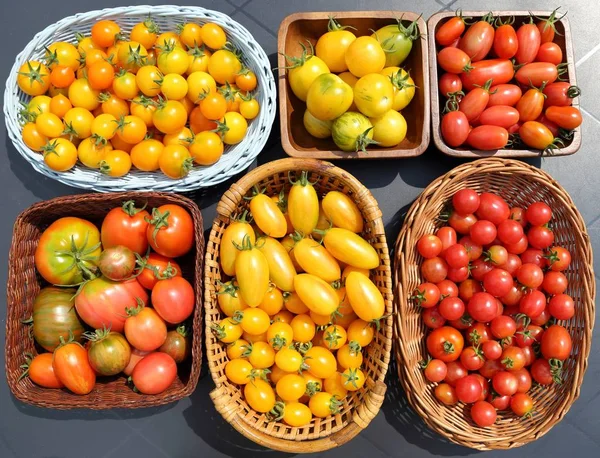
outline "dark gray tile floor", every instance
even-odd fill
[[[78,412],[58,412],[25,406],[13,399],[4,380],[0,381],[0,458],[88,458],[136,457],[156,458],[289,456],[261,448],[235,432],[216,412],[208,395],[214,384],[204,368],[198,388],[191,397],[171,405],[138,411]],[[574,38],[578,80],[583,89],[582,106],[584,112],[583,147],[575,156],[530,161],[553,175],[570,193],[584,217],[595,248],[600,248],[600,175],[597,170],[600,135],[600,92],[597,88],[597,71],[600,65],[600,38],[598,34],[600,11],[597,0],[562,0],[562,10],[568,10]],[[424,0],[418,3],[399,0],[303,0],[204,0],[200,5],[227,13],[248,28],[274,61],[277,31],[281,20],[291,12],[380,9],[421,11],[426,18],[437,11],[447,9],[553,9],[556,5],[540,0]],[[391,370],[386,403],[368,429],[349,444],[318,456],[355,458],[451,456],[474,455],[478,452],[448,443],[429,430],[408,405]],[[429,182],[461,162],[443,156],[432,148],[419,158],[380,162],[346,162],[340,163],[370,188],[383,210],[388,240],[393,243],[400,228],[400,216]],[[600,449],[600,337],[596,332],[587,374],[580,397],[564,420],[543,438],[523,448],[507,452],[489,452],[488,457],[544,456],[550,458],[566,456],[583,457],[597,456]],[[7,138],[4,123],[0,123],[0,136],[6,146],[0,153],[0,180],[4,194],[0,227],[0,276],[0,281],[6,281],[6,263],[13,222],[18,213],[34,202],[78,191],[41,177],[21,158]],[[3,43],[0,79],[6,79],[14,57],[39,30],[65,16],[93,9],[130,4],[159,4],[165,1],[108,0],[100,4],[92,0],[66,0],[52,4],[37,0],[11,3],[11,12],[0,16],[0,27]],[[207,229],[214,216],[216,203],[231,182],[194,195],[202,209]],[[283,156],[277,123],[265,150],[257,160],[258,165]],[[0,300],[0,339],[4,339],[5,301]],[[596,260],[596,271],[600,273],[600,260]]]

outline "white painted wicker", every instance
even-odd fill
[[[8,134],[19,153],[28,160],[36,171],[71,186],[100,192],[142,190],[171,191],[184,192],[217,184],[242,171],[249,166],[263,148],[270,133],[276,112],[276,92],[275,83],[267,55],[246,28],[222,13],[198,7],[164,6],[137,6],[113,8],[83,13],[65,18],[38,33],[18,56],[7,80],[4,101],[4,111]],[[91,27],[99,19],[110,19],[116,21],[127,35],[135,24],[146,18],[150,14],[162,30],[175,30],[177,24],[191,21],[201,24],[212,22],[222,26],[226,33],[228,41],[242,51],[245,65],[256,73],[258,84],[256,97],[261,107],[259,116],[250,122],[246,138],[239,144],[226,148],[224,155],[216,164],[207,167],[195,166],[185,178],[177,180],[170,179],[160,172],[143,172],[135,170],[123,178],[108,177],[93,169],[87,168],[79,164],[69,171],[60,173],[50,170],[43,161],[42,155],[31,150],[22,142],[18,113],[21,107],[20,102],[25,102],[30,98],[19,89],[16,80],[18,69],[25,61],[42,58],[45,47],[55,41],[75,42],[75,31],[88,35]]]

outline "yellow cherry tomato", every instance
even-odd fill
[[[339,264],[333,256],[320,244],[314,240],[309,238],[303,238],[297,242],[294,248],[294,253],[297,261],[305,272],[316,276],[328,283],[330,283],[340,279],[341,275],[341,270]]]
[[[241,359],[233,359],[227,362],[225,366],[225,375],[230,381],[239,385],[244,385],[250,382],[250,375],[253,369],[253,367],[251,363],[244,359]]]
[[[407,124],[405,119],[401,113],[393,110],[390,110],[378,118],[370,118],[370,120],[373,125],[373,138],[381,147],[390,147],[395,146],[402,142],[406,136],[407,130]]]
[[[346,291],[351,305],[358,317],[367,322],[379,319],[385,314],[385,305],[383,297],[376,285],[368,278],[357,272],[351,272],[346,279]]]
[[[353,89],[354,95],[354,102],[360,112],[369,117],[376,117],[384,115],[388,111],[392,109],[394,98],[394,89],[389,78],[378,73],[371,73],[360,78]]]
[[[295,289],[303,303],[312,311],[321,315],[331,315],[337,309],[339,300],[336,291],[329,283],[314,275],[304,273],[297,275],[294,279],[294,283]]]
[[[199,71],[203,72],[207,72],[208,68],[208,63],[209,59],[212,54],[210,51],[203,46],[201,47],[196,46],[188,50],[188,68],[186,72],[189,75],[195,72]]]
[[[193,161],[189,152],[184,146],[178,145],[168,145],[170,146],[165,146],[159,157],[159,166],[162,172],[170,178],[175,179],[181,178],[187,175],[192,166]]]
[[[154,126],[161,132],[165,134],[169,134],[174,133],[182,129],[185,125],[187,121],[187,112],[184,106],[180,102],[172,100],[160,102],[152,118]]]
[[[57,138],[49,141],[42,149],[44,157],[44,161],[51,170],[62,172],[70,169],[77,163],[77,149],[73,143],[63,138]]]
[[[282,377],[276,384],[276,393],[283,401],[296,401],[304,395],[306,390],[306,380],[301,375],[295,374],[289,374]]]
[[[218,25],[213,23],[207,23],[202,26],[200,36],[204,44],[210,48],[215,50],[220,49],[225,46],[226,42],[226,35],[222,28]]]
[[[123,70],[121,70],[116,74],[112,84],[112,88],[116,96],[120,98],[125,100],[129,100],[135,98],[138,94],[139,89],[136,81],[136,77],[133,73]]]
[[[345,329],[338,325],[329,325],[324,331],[324,335],[323,339],[324,341],[325,347],[331,350],[337,350],[345,344],[347,340],[347,334]]]
[[[339,372],[335,372],[332,376],[328,378],[323,381],[323,388],[325,392],[329,393],[334,396],[341,400],[347,396],[348,390],[344,387],[342,378],[342,374]]]
[[[155,65],[146,65],[139,69],[135,76],[135,81],[137,86],[142,93],[148,97],[156,97],[161,91],[161,87],[159,83],[162,77],[160,70]]]
[[[246,350],[249,343],[245,340],[240,338],[234,342],[227,345],[227,349],[226,351],[227,355],[230,360],[237,359],[245,359],[243,354]]]
[[[308,111],[316,118],[323,121],[328,121],[336,119],[349,109],[353,101],[353,89],[336,75],[330,73],[326,73],[318,76],[308,90],[306,102]]]
[[[305,397],[301,398],[303,403],[306,398],[306,401],[317,392],[321,391],[323,387],[323,380],[315,376],[310,373],[305,371],[300,375],[305,379],[306,383],[306,388]]]
[[[314,337],[316,332],[316,328],[315,324],[308,314],[301,314],[296,316],[295,316],[290,324],[293,332],[294,340],[301,343],[307,343],[311,341]]]
[[[374,269],[379,266],[379,257],[375,249],[365,240],[361,236],[346,229],[334,227],[326,231],[323,237],[323,241],[326,248],[336,259],[346,264],[365,269]]]
[[[192,23],[186,23],[178,26],[179,37],[182,43],[189,48],[193,48],[194,46],[198,46],[203,44],[201,36],[201,31],[202,27],[198,24]]]
[[[240,105],[244,98],[248,98],[251,97],[247,95],[243,95],[241,91],[237,88],[235,84],[230,84],[226,81],[225,85],[220,86],[218,90],[224,97],[227,103],[227,112],[240,112]]]
[[[207,166],[216,163],[222,156],[224,149],[224,145],[219,135],[214,132],[208,131],[202,131],[204,132],[199,132],[193,136],[193,140],[189,145],[189,150],[196,164]]]
[[[250,343],[263,342],[267,342],[267,334],[265,333],[255,335],[244,332],[242,335],[243,339],[247,340]]]
[[[362,347],[355,341],[351,340],[345,345],[338,349],[337,356],[336,354],[338,363],[341,367],[345,369],[350,368],[357,368],[361,366],[363,362]]]
[[[102,144],[104,143],[97,143],[91,136],[82,140],[77,149],[78,157],[79,159],[85,166],[96,169],[100,168],[102,160],[104,160],[107,153],[113,149],[110,143]]]
[[[235,314],[236,319],[240,319],[240,324],[244,332],[254,335],[258,335],[267,331],[270,325],[270,320],[268,314],[263,310],[259,308],[248,308]]]
[[[361,36],[352,42],[348,47],[345,54],[345,60],[349,70],[352,74],[359,78],[371,73],[378,73],[384,68],[386,61],[386,55],[379,42],[374,38],[366,36]]]
[[[347,30],[342,26],[332,17],[330,17],[328,27],[328,32],[324,34],[318,39],[315,50],[318,57],[322,59],[329,68],[331,72],[340,73],[349,70],[344,57],[347,49],[354,40],[356,40],[356,36],[351,31]]]
[[[62,119],[65,115],[72,107],[70,100],[63,94],[59,94],[51,98],[49,108],[51,113],[56,115]]]
[[[115,150],[116,149],[121,150],[130,153],[133,148],[134,145],[126,142],[122,140],[119,136],[115,135],[109,142]]]
[[[225,318],[219,322],[212,325],[211,329],[217,338],[219,340],[224,343],[232,343],[239,339],[242,335],[242,329],[239,323],[231,318]]]
[[[163,48],[167,48],[178,47],[182,48],[183,45],[178,35],[175,32],[170,31],[159,34],[155,42],[155,48],[161,53],[163,52]]]
[[[287,310],[283,310],[278,313],[272,317],[272,322],[275,323],[281,322],[284,323],[289,324],[293,318],[293,314]]]
[[[183,98],[187,95],[188,91],[188,84],[185,78],[180,74],[174,73],[170,73],[165,75],[162,80],[161,89],[162,93],[167,99],[174,100],[179,100]]]
[[[132,147],[130,154],[133,165],[140,170],[145,171],[155,171],[159,169],[159,159],[165,146],[159,141],[152,139],[147,139]]]
[[[310,424],[312,418],[312,414],[310,408],[304,404],[297,402],[294,401],[290,402],[286,402],[284,407],[284,411],[282,420],[290,426],[295,427],[301,427]]]
[[[344,387],[349,391],[356,391],[360,389],[364,386],[365,380],[365,376],[362,370],[358,368],[347,368],[342,374],[342,382]]]
[[[79,107],[74,107],[67,111],[63,119],[65,127],[65,133],[69,135],[75,136],[80,139],[88,138],[91,134],[91,126],[95,116],[87,109]]]
[[[163,74],[175,73],[181,75],[183,75],[187,71],[189,64],[189,60],[186,52],[183,48],[176,46],[168,46],[158,55],[157,66]]]
[[[294,292],[288,292],[284,293],[284,307],[290,312],[296,315],[309,313],[308,307],[302,302],[297,293],[298,292],[292,291]]]
[[[322,59],[309,53],[305,46],[301,44],[303,50],[301,56],[295,57],[285,56],[287,61],[292,64],[288,67],[287,74],[287,78],[291,89],[295,96],[302,101],[306,102],[309,89],[319,75],[330,73],[330,70]]]
[[[92,88],[89,84],[88,80],[81,78],[82,79],[77,79],[69,86],[68,95],[69,99],[74,107],[80,107],[92,111],[100,105],[99,96],[100,92]]]
[[[200,96],[200,106],[202,114],[208,119],[214,121],[219,119],[223,117],[227,111],[227,102],[224,96],[218,92],[212,92],[210,93],[205,93]]]
[[[197,71],[190,74],[187,79],[188,87],[188,98],[195,103],[199,103],[203,95],[216,92],[216,82],[212,76],[204,71]]]
[[[258,307],[266,312],[270,316],[274,315],[278,313],[282,310],[283,306],[283,295],[282,291],[278,288],[273,286],[267,292],[264,297],[262,302]]]
[[[130,171],[132,164],[130,156],[126,151],[112,149],[114,150],[108,151],[101,162],[100,160],[100,172],[112,177],[119,177],[124,176]]]
[[[255,118],[258,116],[260,108],[259,103],[255,98],[251,98],[248,100],[242,100],[239,105],[239,112],[245,119],[250,120]]]
[[[271,370],[270,374],[268,376],[272,383],[275,384],[284,376],[289,374],[290,373],[281,370],[278,366],[274,365],[273,365],[270,370]]]
[[[246,119],[240,114],[236,112],[228,112],[217,122],[218,128],[218,132],[222,134],[222,139],[225,144],[232,145],[239,143],[243,140],[247,132],[248,126]]]
[[[254,410],[261,413],[269,412],[275,406],[276,400],[274,391],[267,381],[256,379],[245,385],[244,390],[244,397],[249,406]]]
[[[92,136],[97,139],[102,140],[108,140],[112,139],[115,135],[117,131],[117,119],[113,115],[109,114],[102,114],[93,119],[91,126],[91,130]]]
[[[65,127],[62,120],[56,115],[52,113],[48,112],[49,113],[43,113],[37,116],[35,122],[37,128],[40,133],[45,136],[49,138],[55,138],[60,137],[63,133]]]
[[[254,90],[257,86],[257,80],[256,76],[254,72],[245,67],[236,75],[235,81],[236,87],[237,85],[240,90],[249,92]]]
[[[359,112],[348,111],[334,121],[332,127],[332,138],[334,142],[342,151],[349,152],[356,152],[360,151],[367,152],[367,146],[373,144],[373,132],[372,125],[368,118]]]
[[[365,347],[371,343],[374,337],[374,330],[373,325],[361,319],[357,319],[350,324],[347,331],[348,340],[357,342],[361,347]]]
[[[386,67],[381,72],[381,74],[389,78],[394,88],[394,99],[392,107],[393,110],[398,111],[402,110],[411,102],[414,97],[416,88],[414,81],[406,71],[398,67]]]
[[[250,211],[259,229],[271,237],[277,238],[285,236],[287,232],[287,225],[285,217],[277,205],[268,197],[262,193],[258,193],[250,200]]]
[[[245,213],[238,218],[232,221],[224,231],[221,240],[219,257],[221,264],[221,268],[226,275],[230,276],[234,276],[236,272],[235,265],[236,258],[240,252],[235,246],[242,246],[246,238],[253,246],[256,241],[256,236],[252,227],[246,219],[247,213]]]
[[[145,20],[135,25],[132,29],[130,35],[130,40],[140,43],[147,49],[149,49],[153,47],[156,41],[159,32],[159,28],[155,21],[149,17]]]
[[[278,351],[275,356],[275,364],[281,369],[286,372],[294,373],[300,371],[304,366],[304,359],[300,353],[293,348],[289,347],[284,347]]]
[[[166,134],[163,138],[163,143],[165,146],[172,145],[179,145],[187,147],[190,143],[193,133],[188,127],[183,127],[182,129],[174,133],[170,134]]]
[[[275,318],[272,323],[269,327],[267,331],[267,337],[268,341],[275,350],[279,350],[291,344],[294,338],[293,330],[290,324],[280,321],[275,321]]]
[[[275,358],[275,351],[267,342],[259,341],[252,343],[248,343],[244,352],[243,356],[247,358],[254,368],[259,369],[265,369],[269,368],[274,364]]]
[[[313,415],[320,418],[325,418],[331,415],[335,415],[340,413],[340,409],[342,405],[341,401],[335,396],[327,392],[318,392],[311,397],[309,403],[309,407]]]
[[[42,148],[47,144],[49,139],[41,133],[34,122],[29,122],[23,126],[22,134],[22,138],[24,142],[28,147],[34,151],[42,151]]]
[[[101,49],[101,47],[94,42],[91,37],[87,37],[80,34],[76,34],[77,44],[77,49],[81,56],[82,55],[86,54],[86,53],[95,49]]]
[[[250,237],[246,236],[238,246],[239,251],[235,258],[235,269],[240,290],[239,291],[242,297],[249,307],[258,307],[269,289],[269,271],[267,259],[264,255],[252,242]]]
[[[326,379],[336,372],[337,365],[335,357],[330,350],[320,346],[314,346],[305,353],[305,363],[308,367],[308,371],[314,376],[322,379]]]
[[[51,70],[57,66],[65,66],[70,68],[74,71],[78,70],[80,66],[80,54],[75,46],[70,43],[64,42],[55,42],[46,48],[45,59],[46,64]]]
[[[157,109],[155,105],[153,100],[143,95],[141,95],[132,99],[130,107],[131,115],[135,116],[141,119],[147,127],[153,127],[153,119],[154,113]]]
[[[111,114],[118,119],[122,116],[129,115],[129,104],[124,100],[116,96],[114,93],[104,92],[100,94],[99,99],[101,103],[101,108],[102,112],[107,114]]]
[[[346,72],[341,73],[338,75],[342,80],[353,88],[356,84],[358,80],[358,78],[348,71],[344,71]]]
[[[248,307],[241,297],[238,293],[238,288],[237,283],[232,280],[221,284],[217,294],[217,298],[219,306],[222,312],[229,317],[233,317],[237,311],[242,311]]]
[[[319,119],[314,116],[306,109],[303,116],[303,122],[304,126],[310,135],[314,136],[312,137],[323,139],[331,137],[332,133],[332,129],[333,121],[323,121]]]
[[[358,233],[362,232],[363,228],[363,218],[361,213],[353,199],[349,196],[338,191],[329,191],[322,200],[322,205],[323,211],[328,220],[332,222],[334,226],[339,227]]]
[[[145,64],[148,54],[148,52],[142,44],[132,41],[124,42],[119,45],[117,55],[117,62],[121,68],[130,71],[135,74]]]
[[[33,96],[42,95],[47,91],[50,85],[50,69],[40,62],[34,61],[28,61],[19,68],[17,79],[17,83],[20,89],[26,94]]]
[[[27,105],[26,112],[32,114],[33,118],[40,114],[52,112],[51,107],[52,98],[46,95],[40,95],[32,98]]]
[[[294,278],[297,274],[292,262],[287,251],[279,241],[271,237],[262,238],[258,249],[266,256],[269,268],[269,278],[277,287],[284,291],[289,292],[294,290]]]
[[[116,135],[118,136],[125,142],[132,144],[136,144],[142,141],[146,135],[147,131],[147,126],[141,118],[133,115],[127,115],[120,119],[115,123],[116,129],[115,127]]]
[[[331,315],[323,315],[316,313],[315,312],[311,310],[309,313],[309,315],[316,325],[320,327],[327,326],[331,323],[332,320]],[[319,345],[323,345],[322,343]]]
[[[208,66],[208,71],[219,84],[231,83],[235,83],[236,77],[242,70],[242,66],[240,61],[236,55],[232,51],[225,49],[221,49],[214,52],[209,59]]]

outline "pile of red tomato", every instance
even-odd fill
[[[181,269],[175,259],[189,252],[194,244],[193,219],[182,206],[168,204],[155,208],[150,212],[137,208],[132,200],[108,212],[99,230],[92,222],[76,217],[63,217],[51,224],[41,235],[35,254],[35,266],[42,278],[51,285],[40,290],[33,304],[32,333],[38,349],[47,350],[36,355],[26,354],[25,372],[35,384],[48,388],[66,388],[75,394],[86,395],[95,387],[97,376],[112,376],[122,373],[130,378],[136,390],[145,394],[158,394],[167,389],[177,378],[177,364],[188,358],[191,350],[190,331],[184,322],[192,315],[195,304],[194,288],[182,275]]]
[[[470,189],[462,189],[452,197],[452,209],[448,215],[448,225],[418,239],[417,249],[424,259],[421,265],[421,273],[426,282],[417,287],[411,299],[423,308],[422,316],[425,324],[431,331],[425,340],[431,358],[423,364],[425,377],[436,384],[434,391],[435,397],[446,405],[454,405],[460,401],[471,405],[472,420],[481,427],[491,426],[496,420],[496,411],[510,410],[520,417],[533,415],[533,399],[528,393],[532,386],[532,380],[543,386],[560,383],[563,361],[569,357],[572,346],[571,336],[565,327],[556,323],[571,319],[575,312],[575,301],[565,292],[569,283],[564,273],[571,263],[571,255],[565,248],[554,245],[554,235],[551,229],[552,209],[544,202],[534,202],[526,208],[510,207],[503,198],[491,193],[478,193]]]
[[[490,13],[466,28],[466,19],[459,13],[441,25],[436,32],[435,39],[440,48],[437,57],[439,66],[444,72],[439,79],[439,90],[446,99],[445,114],[442,119],[441,131],[444,141],[451,147],[465,146],[480,150],[492,150],[523,145],[547,153],[564,145],[564,140],[572,139],[572,131],[582,123],[580,110],[572,106],[572,99],[580,95],[580,90],[560,77],[567,72],[561,47],[553,41],[556,34],[555,24],[558,20],[555,10],[549,18],[526,22],[517,28],[513,26],[515,18],[495,17]]]

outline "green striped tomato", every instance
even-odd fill
[[[128,342],[122,334],[116,332],[112,332],[106,328],[101,330],[97,330],[93,333],[86,333],[84,336],[90,340],[88,347],[88,357],[90,364],[96,373],[103,376],[109,376],[118,374],[128,366],[131,356],[131,348]]]

